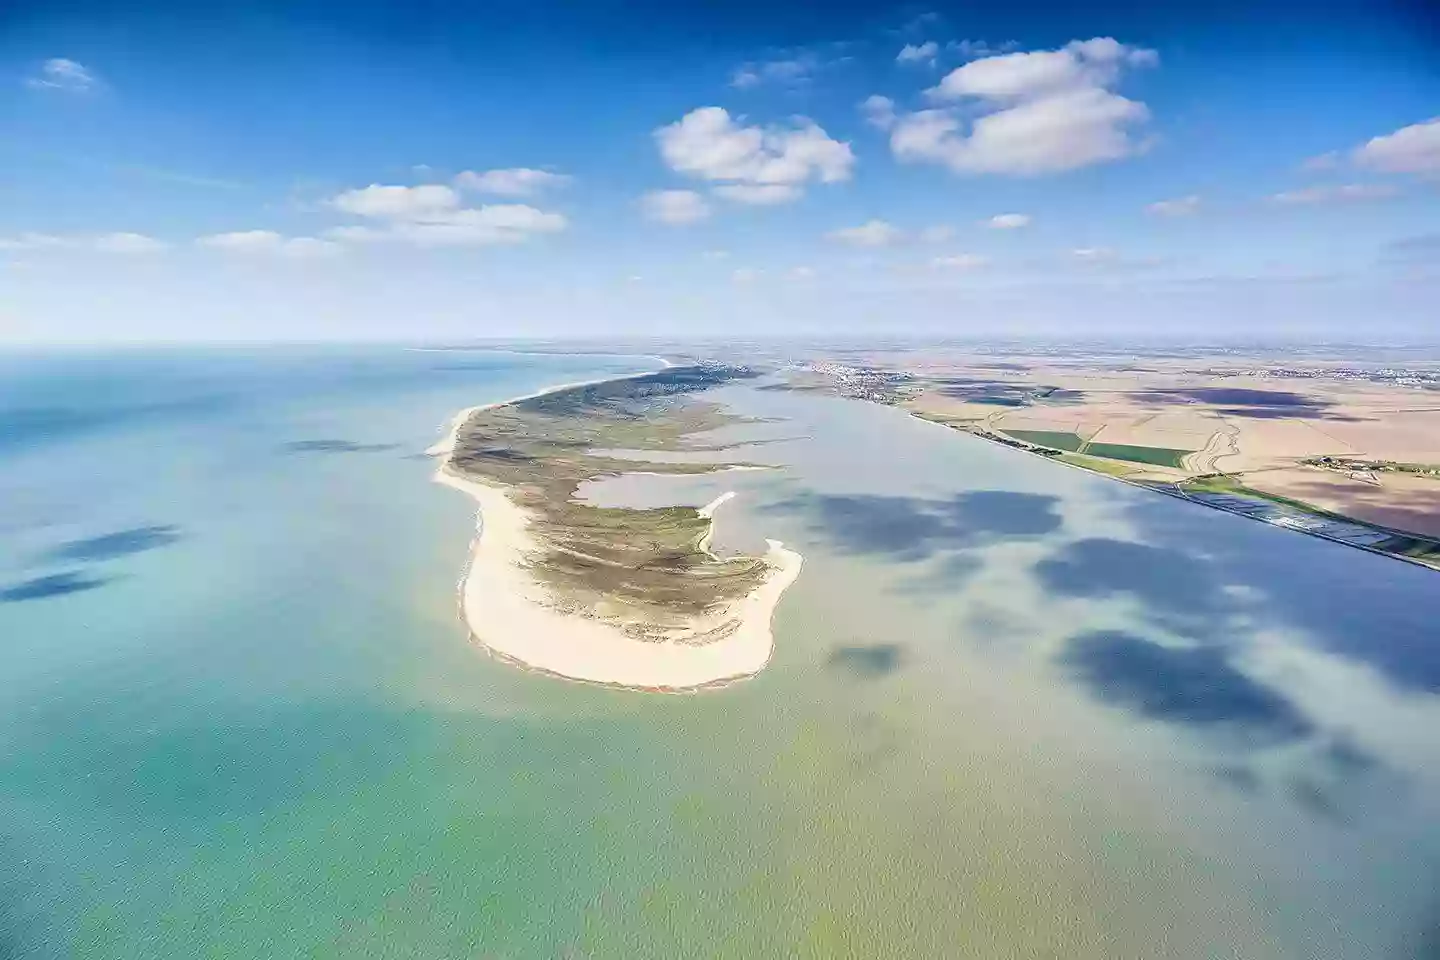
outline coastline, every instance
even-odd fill
[[[913,411],[906,411],[906,415],[913,419],[1010,449],[1094,476],[1124,484],[1136,489],[1162,495],[1191,504],[1334,543],[1338,545],[1411,564],[1434,572],[1440,569],[1434,564],[1418,558],[1329,535],[1321,531],[1291,524],[1278,522],[1190,496],[1179,484],[1165,485],[1141,482],[1122,476],[1097,470],[1043,453],[1032,445],[1002,441],[988,431],[965,430],[921,415]],[[1335,515],[1338,520],[1386,532],[1398,538],[1418,538],[1418,535],[1341,515]]]
[[[754,676],[767,665],[773,652],[772,616],[784,592],[798,576],[804,558],[775,540],[767,540],[766,561],[772,569],[760,585],[723,611],[739,625],[721,637],[702,643],[687,642],[683,636],[658,641],[634,639],[611,623],[555,609],[544,587],[526,572],[521,561],[535,546],[527,531],[530,515],[510,500],[505,487],[472,479],[450,467],[460,428],[474,413],[580,386],[646,376],[655,370],[630,375],[554,385],[530,394],[463,409],[451,418],[446,434],[426,452],[441,459],[432,480],[469,495],[477,504],[476,531],[466,566],[457,584],[460,613],[473,640],[497,659],[541,673],[571,680],[643,691],[680,693],[712,688]],[[730,490],[698,511],[711,524],[697,546],[708,554],[716,509],[736,494]]]

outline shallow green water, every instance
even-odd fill
[[[637,366],[638,360],[313,351],[12,360],[0,413],[70,407],[30,440],[0,448],[4,584],[54,593],[0,604],[0,867],[0,954],[21,957],[1332,957],[1421,956],[1437,918],[1440,667],[1433,630],[1440,594],[1428,572],[1157,497],[864,404],[729,388],[722,395],[744,411],[786,418],[751,431],[795,439],[748,450],[779,469],[695,480],[624,478],[591,488],[595,497],[709,499],[721,489],[741,492],[721,513],[717,544],[745,548],[770,535],[802,550],[806,568],[777,613],[775,661],[755,680],[706,694],[668,697],[603,690],[529,675],[491,660],[465,640],[453,593],[473,528],[469,502],[427,480],[432,465],[417,457],[455,408]],[[122,546],[94,537],[153,528]],[[97,424],[83,418],[95,406],[119,410]]]

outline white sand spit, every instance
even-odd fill
[[[474,639],[497,657],[545,673],[574,680],[659,692],[690,692],[754,676],[768,664],[774,648],[771,618],[785,589],[799,576],[802,556],[775,540],[767,540],[770,572],[756,589],[721,610],[697,619],[692,628],[657,641],[628,637],[616,623],[558,609],[548,589],[528,572],[523,562],[537,547],[528,531],[529,513],[512,502],[503,487],[468,478],[453,469],[450,462],[460,428],[473,413],[487,407],[473,407],[455,415],[445,437],[428,451],[442,458],[434,480],[472,496],[478,504],[477,532],[468,566],[458,585],[462,615]],[[713,524],[698,546],[708,551],[716,509],[736,495],[730,490],[700,510]],[[736,628],[715,631],[715,638],[698,643],[694,637],[733,619]],[[567,384],[529,395],[535,396],[576,385]]]

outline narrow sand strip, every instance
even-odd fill
[[[739,626],[722,637],[702,644],[685,643],[683,638],[653,642],[631,638],[610,623],[579,615],[563,613],[547,602],[546,590],[521,565],[536,544],[527,532],[530,516],[508,498],[504,488],[467,478],[451,468],[450,461],[459,430],[473,412],[578,385],[566,384],[500,403],[465,409],[452,420],[446,437],[428,451],[442,458],[434,480],[470,495],[478,502],[477,533],[468,567],[458,584],[462,615],[473,637],[493,654],[536,670],[574,680],[663,692],[691,691],[753,676],[767,664],[773,651],[772,616],[782,594],[800,573],[802,556],[769,539],[766,559],[773,569],[760,586],[724,611],[724,619],[735,618]],[[735,495],[731,490],[700,510],[713,523],[699,544],[708,551],[716,509]]]

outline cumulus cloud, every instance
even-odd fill
[[[939,52],[939,45],[933,41],[928,41],[921,44],[906,44],[896,56],[896,62],[904,64],[930,64],[934,62]]]
[[[1184,197],[1153,202],[1146,207],[1147,212],[1156,215],[1170,217],[1179,217],[1191,215],[1198,211],[1202,200],[1197,194]]]
[[[250,230],[222,233],[200,237],[196,241],[197,245],[233,254],[255,256],[275,256],[293,259],[316,259],[335,255],[341,251],[340,245],[330,241],[312,237],[286,237],[276,232],[267,230]]]
[[[931,260],[931,266],[939,269],[967,271],[982,267],[988,264],[988,259],[980,255],[968,253],[961,253],[952,255],[936,257]]]
[[[896,120],[895,102],[887,97],[879,95],[872,95],[859,104],[860,111],[867,123],[881,130],[888,130],[893,126]]]
[[[1278,193],[1270,197],[1273,202],[1285,205],[1303,205],[1383,199],[1395,196],[1401,191],[1392,184],[1344,184],[1342,185],[1325,185]]]
[[[926,95],[937,106],[896,117],[891,130],[891,150],[901,161],[939,163],[960,174],[999,174],[1028,176],[1059,172],[1130,156],[1143,148],[1130,131],[1150,119],[1145,104],[1125,98],[1113,90],[1127,70],[1158,64],[1155,51],[1128,46],[1108,37],[1071,42],[1058,50],[1009,53],[971,61],[950,73]]]
[[[694,223],[709,217],[712,211],[702,195],[694,191],[686,190],[659,190],[648,193],[641,197],[640,205],[645,218],[658,222],[673,225],[680,225]]]
[[[1352,158],[1357,165],[1367,169],[1390,173],[1409,173],[1427,175],[1440,175],[1440,116],[1424,122],[1410,125],[1383,136],[1377,136],[1353,151]]]
[[[524,168],[505,168],[479,172],[473,171],[463,171],[454,178],[455,185],[464,190],[510,197],[533,196],[545,190],[564,186],[572,180],[571,176],[538,169]]]
[[[326,232],[331,240],[347,242],[401,241],[420,246],[453,246],[521,243],[535,235],[563,231],[568,224],[565,216],[523,204],[498,204],[464,207],[459,192],[449,186],[438,184],[403,186],[373,184],[367,187],[346,191],[327,201],[331,208],[371,220],[379,225],[341,226]]]
[[[1111,248],[1105,247],[1087,247],[1073,249],[1070,256],[1078,262],[1092,264],[1104,263],[1117,261],[1119,257],[1118,252]]]
[[[859,247],[877,247],[888,246],[901,240],[904,235],[902,231],[885,221],[875,219],[859,226],[838,229],[830,232],[826,235],[828,239]]]
[[[778,203],[799,198],[808,182],[831,183],[848,180],[855,160],[848,144],[831,139],[822,128],[806,118],[797,118],[792,126],[746,126],[736,121],[721,107],[703,107],[686,114],[681,120],[656,130],[654,135],[664,162],[677,172],[727,187],[770,188],[716,191],[725,197],[747,203]]]
[[[1019,229],[1027,226],[1032,222],[1032,218],[1029,214],[1017,213],[1009,213],[993,216],[986,222],[991,229]]]
[[[372,184],[367,187],[346,191],[331,199],[330,205],[340,211],[365,217],[373,217],[416,220],[445,215],[459,207],[461,200],[460,195],[449,186],[434,184],[430,185],[410,186]]]
[[[94,74],[80,63],[66,58],[52,58],[43,62],[36,74],[25,79],[25,85],[35,89],[50,89],[81,94],[92,89],[98,84]]]

